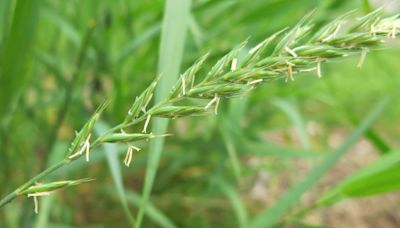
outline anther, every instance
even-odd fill
[[[150,121],[151,117],[151,115],[148,115],[146,121],[144,125],[143,131],[141,132],[146,133],[148,125]]]
[[[366,48],[362,48],[360,57],[359,61],[357,65],[358,68],[361,68],[365,60],[367,53],[368,53],[368,49]]]
[[[181,78],[182,83],[182,87],[183,95],[187,94],[186,93],[186,90],[185,85],[186,87],[185,83],[186,85],[184,77],[182,75],[180,76]]]
[[[287,68],[288,74],[285,80],[285,82],[288,82],[289,78],[291,81],[294,81],[293,75],[293,71],[292,66],[293,66],[295,65],[289,62],[285,62],[287,63]]]
[[[249,85],[258,84],[256,83],[260,83],[264,80],[262,79],[258,79],[247,83]]]
[[[288,53],[289,53],[294,57],[298,57],[298,55],[292,50],[290,48],[286,46],[285,49]]]
[[[206,108],[203,108],[207,110],[210,106],[211,108],[212,104],[216,102],[218,98],[216,95],[205,107]]]
[[[235,58],[232,60],[231,67],[231,71],[235,71],[237,68],[237,58]]]
[[[317,58],[317,72],[318,78],[322,78],[321,67],[321,59],[319,58]]]

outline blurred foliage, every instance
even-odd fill
[[[333,148],[329,141],[331,133],[341,132],[345,137],[362,122],[368,111],[385,96],[390,95],[392,99],[385,111],[364,136],[381,153],[400,146],[397,117],[400,112],[400,82],[398,60],[400,51],[398,43],[392,42],[389,48],[370,52],[361,70],[356,67],[358,58],[350,58],[323,65],[323,79],[318,79],[314,74],[304,74],[287,84],[283,80],[264,85],[245,97],[222,102],[220,112],[215,116],[184,118],[172,122],[167,130],[174,135],[167,138],[151,197],[151,203],[145,210],[144,227],[245,227],[255,215],[272,205],[277,196],[265,194],[262,202],[251,193],[261,183],[266,188],[277,185],[282,174],[295,181],[302,179],[305,170],[298,171],[293,164],[297,160],[312,165],[325,158]],[[117,0],[113,1],[79,0],[62,1],[48,0],[39,1],[3,0],[0,4],[0,124],[0,196],[4,195],[44,168],[63,157],[76,129],[80,129],[99,105],[108,98],[110,105],[102,116],[102,122],[112,125],[123,119],[134,99],[156,77],[161,28],[165,1],[158,0],[136,1]],[[90,164],[80,161],[52,175],[49,179],[93,177],[96,181],[80,186],[66,189],[41,202],[39,217],[33,214],[33,203],[29,200],[21,198],[0,209],[0,227],[7,227],[47,227],[93,226],[116,227],[129,225],[127,214],[135,215],[138,209],[139,197],[144,181],[148,148],[145,142],[140,152],[135,153],[133,163],[129,168],[110,165],[109,173],[105,150],[112,150],[122,164],[124,147],[100,148],[94,152]],[[206,68],[210,68],[214,62],[238,43],[250,37],[249,43],[253,45],[280,29],[293,25],[306,14],[315,9],[314,20],[317,27],[353,9],[366,9],[365,1],[319,0],[255,0],[251,1],[237,0],[216,1],[212,0],[193,0],[191,7],[181,69],[185,69],[206,52],[211,52]],[[94,22],[95,28],[86,45],[85,39]],[[266,173],[269,178],[265,184],[260,176]],[[354,15],[361,15],[366,12],[359,10]],[[390,165],[393,172],[399,169]],[[138,132],[142,129],[131,129]]]

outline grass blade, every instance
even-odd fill
[[[173,228],[177,227],[163,212],[153,205],[154,204],[149,203],[146,208],[145,211],[146,215],[154,222],[162,227],[167,228]],[[132,204],[135,206],[140,206],[140,195],[132,191],[127,191],[126,194],[127,199],[128,203]]]
[[[114,62],[116,63],[120,63],[124,61],[127,58],[141,45],[147,41],[151,40],[159,34],[161,27],[161,25],[157,23],[151,26],[146,30],[138,36],[136,37],[123,47],[118,53],[115,58]]]
[[[230,185],[222,180],[219,180],[215,182],[218,186],[228,198],[232,206],[239,223],[239,227],[243,227],[241,228],[247,227],[248,219],[248,214],[245,206],[243,203],[239,194],[234,187]]]
[[[310,140],[307,133],[306,124],[301,115],[298,109],[295,104],[293,104],[286,100],[277,98],[273,100],[273,104],[284,112],[291,121],[293,125],[296,129],[299,137],[304,149],[310,149]]]
[[[4,0],[0,2],[0,42],[6,33],[7,33],[8,29],[11,11],[10,8],[12,4],[12,1],[10,0]]]
[[[275,205],[267,209],[259,214],[252,223],[250,227],[270,227],[276,223],[284,214],[288,212],[291,208],[307,190],[313,186],[339,159],[363,134],[379,116],[388,102],[388,98],[384,98],[381,102],[377,104],[369,114],[362,122],[359,126],[339,147],[326,157],[322,163],[311,170],[311,171],[304,180],[294,186],[281,197]]]
[[[4,38],[3,47],[0,60],[0,116],[0,120],[7,122],[4,118],[14,110],[18,99],[21,93],[23,88],[26,84],[28,79],[28,75],[27,71],[29,67],[35,35],[38,10],[38,4],[36,0],[30,1],[17,1],[16,4],[12,23],[9,34]]]
[[[226,149],[227,150],[231,165],[232,165],[233,171],[237,182],[239,183],[240,178],[241,174],[241,167],[239,159],[238,152],[235,145],[233,138],[232,138],[230,133],[227,131],[221,126],[220,127],[220,132],[222,136]]]
[[[120,165],[120,162],[118,158],[117,147],[115,144],[106,143],[101,145],[106,155],[107,160],[114,183],[116,189],[120,200],[121,205],[129,223],[133,228],[135,220],[131,213],[127,204],[124,186],[123,184],[122,173]],[[105,131],[110,128],[103,122],[99,121],[95,127],[95,131],[99,134]]]
[[[191,0],[167,0],[165,6],[162,28],[159,55],[159,59],[158,72],[163,75],[155,92],[155,102],[159,102],[165,98],[168,94],[178,76],[182,59],[186,33],[187,23],[190,13]],[[154,139],[150,142],[149,151],[149,156],[142,198],[142,202],[137,216],[136,227],[141,227],[141,224],[146,206],[148,200],[149,200],[154,181],[158,167],[164,142],[164,137]],[[166,131],[168,124],[168,119],[164,119],[156,118],[153,122],[152,130],[154,134],[162,134]]]
[[[390,152],[371,164],[363,168],[349,176],[333,189],[325,194],[318,202],[318,206],[325,205],[323,206],[331,205],[349,197],[357,197],[371,195],[382,192],[397,190],[399,187],[398,176],[400,173],[398,167],[400,160],[400,149],[390,151]],[[389,173],[391,175],[384,175]]]

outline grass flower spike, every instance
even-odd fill
[[[339,18],[315,31],[310,19],[310,15],[305,17],[293,28],[280,31],[267,38],[247,51],[243,48],[247,45],[248,40],[244,41],[220,59],[208,70],[204,69],[208,54],[201,57],[182,74],[171,90],[167,99],[157,104],[150,105],[159,77],[154,80],[135,100],[123,121],[96,138],[92,132],[93,127],[106,105],[101,105],[89,120],[76,135],[68,151],[68,155],[61,161],[35,176],[0,201],[1,208],[21,194],[34,197],[36,203],[38,196],[46,195],[55,190],[62,188],[79,184],[88,181],[87,179],[72,181],[61,181],[38,185],[33,184],[39,180],[58,169],[85,155],[88,162],[90,150],[103,143],[124,143],[129,145],[124,162],[127,167],[131,164],[133,150],[140,150],[129,143],[141,140],[148,140],[156,137],[151,133],[146,133],[152,117],[169,118],[173,119],[183,117],[209,114],[212,106],[216,115],[221,99],[242,96],[259,85],[283,78],[287,82],[295,80],[299,73],[313,71],[320,79],[322,75],[321,64],[331,60],[353,55],[361,55],[358,66],[361,67],[369,50],[379,46],[387,39],[393,39],[399,36],[400,16],[383,17],[381,12],[377,10],[359,19],[349,27],[345,19],[348,15]],[[143,133],[125,132],[128,127],[136,125],[143,126]],[[193,100],[201,101],[194,104]],[[202,77],[201,72],[206,72]]]

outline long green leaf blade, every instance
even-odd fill
[[[117,145],[113,144],[106,143],[101,145],[106,155],[106,157],[114,183],[115,187],[117,191],[122,208],[131,226],[134,226],[135,221],[133,216],[130,211],[126,200],[125,189],[123,183],[122,173],[120,165],[120,161],[118,160]],[[110,128],[103,122],[99,122],[95,127],[95,131],[99,134],[105,131]]]
[[[326,157],[322,163],[314,168],[304,180],[294,186],[281,197],[275,205],[270,208],[268,208],[256,216],[255,220],[252,222],[251,227],[270,227],[276,223],[283,215],[289,211],[292,207],[308,189],[312,187],[348,150],[363,134],[379,116],[388,102],[388,98],[385,98],[372,109],[368,116],[364,119],[356,130],[334,151]]]
[[[158,73],[162,75],[155,93],[155,102],[157,103],[166,98],[169,92],[178,76],[182,59],[186,34],[187,23],[190,13],[191,0],[167,0],[165,6],[164,15],[161,33],[161,40],[159,54],[159,58]],[[149,200],[159,163],[164,142],[164,137],[154,139],[150,142],[147,169],[142,197],[142,202],[137,216],[136,227],[141,227],[141,224],[146,206],[148,200]],[[153,122],[152,132],[155,134],[162,134],[166,131],[168,124],[168,119],[164,119],[156,118]]]

